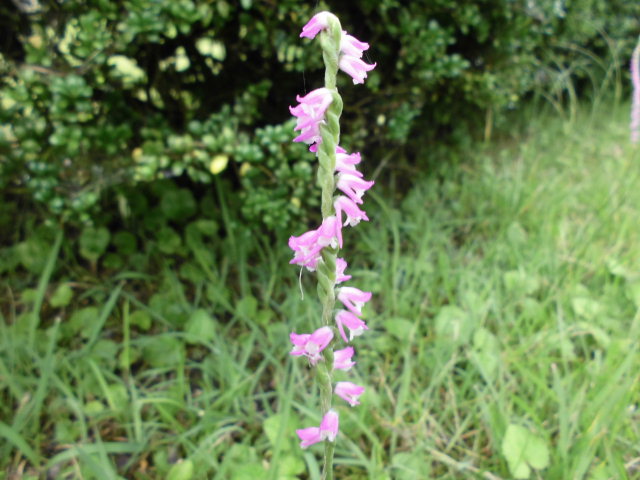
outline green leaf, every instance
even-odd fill
[[[70,302],[73,296],[73,291],[71,287],[67,284],[60,284],[57,288],[51,297],[49,302],[52,307],[57,308],[67,306]]]
[[[394,455],[392,460],[392,464],[395,474],[393,478],[397,480],[414,480],[418,478],[428,478],[428,476],[430,469],[429,463],[427,462],[425,454],[421,452],[401,452]]]
[[[468,343],[474,328],[474,324],[470,316],[462,309],[454,305],[443,306],[435,319],[435,330],[437,335],[448,340],[455,345],[462,345]]]
[[[193,216],[197,209],[197,205],[193,196],[189,190],[183,189],[176,189],[164,191],[161,201],[160,208],[166,218],[170,220],[185,220]]]
[[[144,70],[139,67],[136,60],[122,55],[113,55],[107,61],[107,65],[113,68],[113,75],[120,78],[127,84],[133,84],[142,81],[146,76]]]
[[[411,334],[414,329],[415,323],[407,319],[398,317],[392,317],[383,321],[383,323],[385,330],[402,342],[409,340]]]
[[[137,241],[136,236],[131,233],[127,231],[118,231],[113,237],[113,243],[120,254],[129,255],[134,253],[137,249]]]
[[[231,480],[254,480],[258,479],[267,478],[268,473],[263,466],[259,463],[252,463],[250,464],[245,464],[237,465],[232,473]]]
[[[31,238],[26,241],[19,243],[13,248],[21,264],[31,272],[37,274],[41,273],[45,266],[47,261],[46,250],[45,244],[38,239]]]
[[[164,227],[157,232],[158,247],[162,253],[167,254],[172,254],[177,252],[180,248],[182,241],[181,237],[172,228],[168,227]]]
[[[509,469],[513,477],[517,479],[525,479],[529,478],[531,472],[531,468],[538,470],[546,468],[549,464],[549,451],[547,446],[543,439],[533,434],[529,430],[522,426],[514,424],[510,424],[507,428],[502,444],[502,453],[505,457],[508,463]]]
[[[611,340],[610,337],[605,330],[597,326],[587,322],[577,322],[575,326],[584,331],[592,336],[601,347],[605,348],[609,345]]]
[[[636,281],[628,280],[625,288],[626,296],[635,304],[636,308],[640,308],[640,280],[634,280]]]
[[[152,367],[175,367],[183,363],[184,359],[184,348],[183,343],[173,336],[169,335],[161,335],[148,338],[144,344],[142,356]]]
[[[508,271],[503,274],[503,282],[507,291],[515,296],[521,296],[530,295],[536,292],[540,287],[541,282],[540,282],[539,278],[533,275],[529,274],[523,270],[519,269],[520,270],[514,270]]]
[[[507,237],[510,243],[518,245],[526,242],[527,238],[527,233],[519,222],[512,222],[507,229]]]
[[[188,343],[206,343],[212,341],[216,335],[216,324],[213,318],[204,309],[198,309],[193,312],[187,321],[185,327],[186,339]]]
[[[581,317],[588,320],[591,320],[595,318],[601,313],[602,309],[602,305],[597,301],[587,297],[574,297],[571,301],[572,307],[577,316]]]
[[[83,409],[85,414],[91,417],[92,416],[102,413],[106,409],[103,403],[97,400],[92,400],[85,404]]]
[[[167,480],[189,480],[193,478],[194,470],[194,463],[190,460],[181,460],[174,464],[169,471],[167,475]]]
[[[605,262],[609,271],[612,275],[621,277],[626,278],[630,276],[631,274],[630,270],[624,265],[624,263],[614,258],[608,258]]]
[[[107,229],[103,227],[98,228],[90,227],[86,227],[82,232],[79,239],[81,256],[90,261],[95,262],[104,254],[109,243],[110,235]]]
[[[500,360],[500,345],[495,335],[485,328],[481,328],[473,335],[473,348],[470,354],[470,358],[488,383],[495,379],[497,373]]]
[[[131,325],[134,325],[142,330],[146,331],[150,328],[152,324],[152,320],[150,315],[146,311],[142,310],[138,310],[130,314],[129,320]]]
[[[304,462],[300,456],[291,454],[290,455],[286,455],[280,458],[279,466],[279,470],[278,472],[281,479],[284,476],[293,478],[297,478],[297,476],[305,472],[306,466]]]
[[[88,337],[92,326],[97,320],[99,316],[99,311],[97,307],[92,306],[90,307],[86,307],[75,311],[68,320],[62,324],[62,329],[65,335],[69,337],[73,336],[79,333],[86,338]]]
[[[240,318],[255,320],[257,312],[258,302],[256,298],[250,295],[248,295],[239,300],[236,305],[236,313]]]
[[[263,423],[263,428],[268,439],[272,446],[275,446],[282,427],[283,415],[279,414],[275,414],[267,418]]]

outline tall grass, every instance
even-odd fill
[[[344,407],[336,454],[336,477],[352,479],[424,479],[513,478],[503,443],[509,424],[523,427],[549,451],[549,467],[531,470],[532,479],[619,479],[640,477],[639,353],[640,313],[640,153],[627,144],[627,111],[614,109],[593,114],[580,111],[570,124],[548,114],[530,119],[527,133],[515,142],[477,146],[460,165],[443,167],[440,175],[428,175],[402,198],[372,193],[369,214],[377,222],[346,233],[360,248],[351,264],[361,266],[362,289],[375,292],[376,303],[365,312],[370,331],[355,341],[370,344],[358,352],[358,382],[368,386],[361,410]],[[112,279],[95,279],[77,293],[69,308],[47,309],[54,314],[40,319],[40,306],[47,306],[62,278],[52,277],[53,263],[59,262],[60,243],[52,243],[47,263],[33,291],[15,292],[16,302],[33,308],[9,310],[0,323],[0,459],[6,478],[273,479],[320,478],[316,451],[298,449],[293,430],[314,415],[314,391],[308,392],[307,369],[288,358],[288,331],[315,325],[311,278],[297,276],[284,242],[273,246],[263,235],[234,226],[231,211],[225,211],[227,235],[221,248],[201,237],[184,237],[190,260],[202,275],[187,286],[182,272],[168,262],[157,272],[123,272]],[[65,282],[82,280],[85,272],[68,273]],[[249,253],[257,241],[260,245],[257,257]],[[310,295],[300,302],[300,287]]]

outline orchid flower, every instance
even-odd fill
[[[300,134],[292,141],[297,142],[303,142],[309,144],[320,143],[322,139],[319,128],[324,121],[324,117],[327,109],[333,99],[331,90],[324,88],[319,88],[312,91],[303,97],[297,96],[296,99],[299,103],[296,107],[289,107],[291,114],[297,118],[297,124],[293,131],[300,131]]]
[[[362,306],[371,299],[372,293],[370,292],[364,292],[354,287],[342,287],[338,289],[337,298],[343,303],[346,308],[354,314],[359,316],[362,315]]]
[[[346,261],[342,258],[336,258],[336,278],[335,283],[338,284],[349,280],[353,277],[350,275],[345,275],[344,272],[348,265]]]
[[[324,440],[335,441],[339,428],[339,418],[338,413],[331,409],[324,416],[319,427],[310,427],[296,430],[296,432],[301,441],[300,446],[304,448]]]
[[[321,438],[333,442],[338,434],[339,426],[339,417],[338,413],[334,409],[330,409],[324,416],[321,422],[320,427],[320,432]]]
[[[329,246],[335,248],[342,245],[341,219],[339,219],[335,216],[331,216],[324,219],[322,224],[318,229],[309,231],[297,237],[293,236],[289,238],[289,246],[294,252],[294,258],[288,263],[297,264],[305,267],[310,271],[314,271],[321,256],[321,252],[324,247]]]
[[[346,219],[343,224],[343,226],[349,225],[354,226],[358,224],[362,220],[368,221],[368,218],[365,212],[358,207],[350,198],[343,196],[339,196],[334,202],[334,207],[336,211],[336,215],[340,222],[342,222],[342,213],[346,213]]]
[[[334,364],[332,368],[345,371],[349,370],[357,363],[351,360],[354,354],[354,348],[350,346],[340,350],[336,350],[334,353]]]
[[[351,173],[342,172],[337,175],[337,188],[343,192],[354,202],[358,204],[362,203],[362,197],[365,191],[369,189],[375,182],[373,181],[367,181],[361,178],[362,177]]]
[[[351,382],[338,382],[334,389],[334,393],[349,403],[352,407],[360,404],[359,399],[360,395],[364,392],[365,388],[357,385]]]
[[[323,11],[313,16],[305,25],[302,30],[300,37],[306,37],[312,39],[321,31],[327,29],[329,24],[328,21],[330,15],[333,15],[329,12]]]
[[[312,17],[303,27],[300,37],[312,39],[320,34],[320,44],[325,62],[325,86],[311,91],[306,96],[296,96],[298,104],[289,108],[296,121],[294,141],[307,143],[310,151],[316,153],[319,164],[317,182],[321,190],[321,204],[322,222],[320,226],[299,236],[291,236],[288,243],[294,254],[291,262],[312,271],[317,270],[319,299],[322,306],[322,327],[309,334],[290,333],[290,340],[293,346],[290,355],[308,358],[310,364],[317,367],[318,390],[323,416],[320,425],[296,430],[302,449],[325,440],[322,478],[333,478],[334,445],[339,429],[339,415],[331,408],[334,393],[353,406],[357,405],[365,388],[348,381],[333,383],[333,370],[349,371],[355,364],[353,346],[332,351],[336,328],[328,325],[333,315],[340,337],[348,343],[369,328],[361,318],[363,306],[371,299],[371,294],[354,287],[338,285],[352,278],[344,273],[348,265],[344,258],[338,258],[338,254],[343,245],[342,228],[347,225],[354,226],[360,222],[369,220],[365,211],[360,208],[364,194],[375,182],[365,180],[357,167],[361,162],[360,152],[349,154],[340,144],[340,118],[343,102],[337,87],[338,68],[351,76],[354,84],[363,83],[369,72],[377,66],[363,62],[363,55],[370,45],[350,35],[341,28],[339,19],[329,12],[320,12]],[[344,308],[336,310],[336,301],[341,302]],[[332,359],[332,365],[321,363],[326,359]]]
[[[294,346],[290,354],[295,356],[299,356],[303,355],[308,357],[311,364],[314,365],[323,358],[322,357],[321,353],[333,339],[333,332],[331,328],[327,326],[325,326],[318,329],[311,334],[297,334],[293,331],[290,335],[290,340]]]
[[[347,154],[340,146],[336,150],[336,164],[335,169],[337,172],[346,173],[359,177],[362,177],[362,173],[357,170],[355,166],[361,162],[361,157],[359,152],[351,154]]]
[[[339,49],[340,53],[339,62],[339,68],[352,77],[354,84],[362,84],[367,76],[367,72],[372,70],[376,67],[376,63],[372,64],[367,64],[362,60],[363,52],[369,48],[369,44],[361,41],[350,35],[346,31],[342,31]],[[320,32],[329,28],[329,19],[332,14],[328,12],[320,12],[312,17],[310,21],[303,27],[300,37],[306,37],[312,39]]]
[[[366,330],[368,330],[366,323],[351,312],[345,310],[341,310],[336,314],[335,319],[341,336],[345,342],[349,342],[353,340],[353,338],[362,334]],[[349,338],[348,340],[344,329],[345,325],[349,330]]]

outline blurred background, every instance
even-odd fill
[[[323,65],[318,43],[298,38],[303,25],[319,10],[330,9],[350,34],[370,44],[364,60],[378,63],[363,86],[340,74],[338,86],[344,100],[341,145],[362,154],[365,177],[377,181],[364,205],[371,221],[347,233],[344,252],[359,287],[375,292],[367,313],[371,336],[358,338],[358,379],[369,388],[359,409],[345,410],[336,459],[338,479],[486,478],[639,478],[637,333],[640,284],[638,151],[628,141],[631,54],[640,33],[640,4],[613,0],[451,0],[316,2],[253,0],[13,0],[0,3],[0,434],[0,468],[7,478],[319,479],[316,450],[299,451],[293,429],[317,421],[317,393],[306,365],[288,359],[288,332],[308,330],[318,322],[314,278],[289,265],[288,236],[299,235],[319,222],[319,191],[315,185],[315,156],[293,140],[295,97],[323,85]]]

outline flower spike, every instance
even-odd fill
[[[331,408],[334,393],[353,406],[359,405],[365,387],[349,382],[333,382],[333,370],[349,370],[356,364],[352,345],[333,352],[333,344],[338,331],[341,338],[348,343],[369,328],[361,318],[364,306],[371,298],[371,293],[349,286],[337,286],[353,278],[346,274],[347,260],[337,257],[343,246],[342,228],[370,220],[362,208],[364,194],[375,182],[365,180],[357,167],[362,161],[360,152],[350,153],[340,145],[340,119],[344,102],[336,87],[339,69],[351,76],[354,84],[363,83],[376,64],[365,63],[363,56],[370,46],[341,29],[339,19],[327,11],[317,13],[303,27],[299,37],[313,39],[319,35],[325,63],[325,85],[297,98],[297,104],[288,108],[296,120],[294,142],[307,143],[309,151],[316,154],[318,162],[317,182],[321,190],[321,207],[322,221],[319,226],[298,236],[291,236],[288,243],[293,252],[291,263],[316,272],[318,281],[317,290],[322,308],[322,326],[311,333],[290,333],[291,348],[290,355],[307,358],[311,366],[316,368],[322,414],[320,425],[296,430],[302,449],[320,442],[325,442],[322,478],[332,478],[334,445],[339,431],[339,413]],[[336,327],[328,325],[335,318]],[[336,301],[341,303],[336,312]]]

